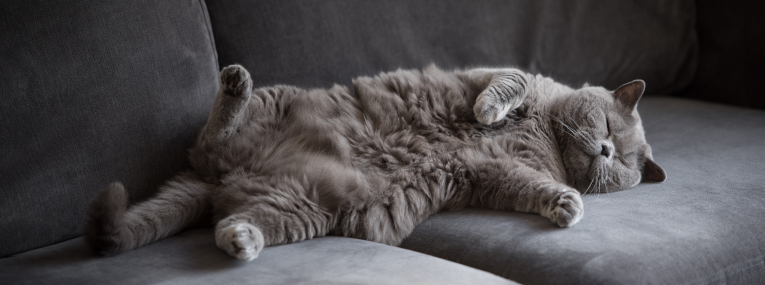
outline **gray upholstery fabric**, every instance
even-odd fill
[[[537,215],[499,212],[477,209],[440,213],[423,222],[409,238],[403,242],[402,247],[433,255],[488,271],[522,283],[539,284],[765,284],[765,174],[765,112],[760,111],[665,97],[648,97],[641,100],[639,108],[655,159],[667,172],[669,180],[660,184],[642,184],[635,188],[615,193],[584,196],[585,216],[576,226],[565,229],[556,228],[549,220]]]
[[[587,81],[613,89],[639,77],[649,82],[648,92],[669,94],[686,86],[693,76],[697,51],[694,1],[552,1],[520,0],[512,1],[490,0],[463,1],[459,0],[317,1],[282,0],[260,1],[232,1],[210,0],[208,6],[221,66],[239,62],[251,72],[255,86],[278,84],[296,84],[303,87],[328,87],[334,83],[349,84],[353,77],[403,68],[421,68],[433,62],[443,68],[461,68],[478,65],[519,67],[532,72],[545,74],[563,82],[578,85]]]
[[[112,181],[120,180],[125,183],[135,201],[154,193],[161,183],[186,167],[185,147],[189,146],[208,114],[218,86],[218,66],[203,1],[39,1],[16,0],[4,1],[0,14],[0,97],[0,222],[0,257],[80,236],[85,209],[95,194]]]
[[[265,248],[253,262],[242,262],[232,258],[215,246],[212,228],[203,228],[185,232],[171,238],[110,258],[101,258],[90,255],[80,238],[7,258],[0,259],[0,283],[5,284],[241,284],[517,284],[495,275],[458,264],[411,251],[357,239],[334,237],[319,238],[294,244]]]
[[[765,36],[765,17],[760,16],[765,7],[765,1],[731,1],[697,0],[697,7],[698,14],[697,29],[699,44],[699,57],[696,75],[690,87],[680,94],[681,96],[749,107],[765,109],[765,96],[760,96],[762,79],[765,78],[765,69],[761,67],[765,62]]]

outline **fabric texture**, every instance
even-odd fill
[[[328,87],[335,83],[349,85],[352,78],[400,68],[419,69],[432,63],[446,69],[479,66],[506,67],[511,66],[552,77],[557,81],[579,86],[586,81],[612,89],[639,77],[649,83],[647,92],[667,94],[678,91],[688,84],[694,74],[697,49],[694,1],[541,1],[525,0],[509,1],[481,0],[477,1],[441,0],[412,1],[404,0],[382,1],[220,1],[210,0],[208,5],[221,66],[240,63],[252,73],[255,87],[277,84],[295,84],[301,87]]]
[[[472,209],[436,214],[421,224],[400,246],[485,270],[525,284],[764,284],[765,278],[765,224],[762,219],[765,213],[765,152],[765,112],[760,111],[665,97],[648,97],[641,100],[639,109],[655,161],[667,171],[668,180],[659,184],[642,184],[632,189],[614,193],[591,194],[583,196],[585,213],[581,221],[571,228],[561,229],[538,215]]]
[[[294,244],[268,247],[261,252],[258,258],[250,262],[238,261],[215,247],[213,228],[201,228],[182,233],[173,237],[114,257],[104,258],[90,255],[81,238],[76,239],[0,260],[0,278],[3,284],[211,284],[518,284],[492,274],[448,261],[411,251],[362,240],[337,237],[318,238]]]
[[[51,244],[79,236],[88,204],[108,183],[119,180],[126,185],[135,202],[154,193],[161,183],[187,167],[185,147],[189,147],[206,119],[218,88],[218,66],[204,1],[25,1],[6,1],[0,13],[0,75],[0,91],[3,101],[0,107],[0,210],[0,257]]]

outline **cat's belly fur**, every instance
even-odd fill
[[[218,219],[229,215],[224,209],[253,206],[254,197],[272,195],[275,190],[300,196],[302,202],[320,208],[328,222],[325,228],[315,230],[319,234],[334,234],[368,239],[389,244],[397,244],[421,221],[443,208],[456,209],[473,204],[469,167],[460,157],[473,156],[490,143],[493,148],[497,137],[507,155],[529,160],[537,164],[546,162],[528,154],[526,150],[538,148],[525,130],[534,127],[534,121],[521,118],[508,119],[494,128],[487,128],[470,121],[438,118],[444,114],[412,113],[396,93],[372,97],[361,94],[353,95],[348,89],[336,86],[328,90],[304,90],[291,87],[278,86],[254,90],[242,122],[224,150],[211,153],[207,150],[191,149],[191,160],[195,169],[210,181],[218,184],[219,198],[212,199]],[[264,182],[275,189],[250,189],[242,192],[241,177]],[[466,102],[457,102],[465,106],[451,106],[450,112],[459,112],[452,118],[464,118],[471,109]],[[460,90],[429,90],[421,92],[456,92]],[[236,187],[229,185],[227,181],[239,181]],[[441,94],[420,94],[424,96],[437,96]]]

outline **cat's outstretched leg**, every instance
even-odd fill
[[[156,196],[127,209],[128,203],[127,193],[121,183],[113,183],[103,190],[93,202],[89,210],[84,232],[85,240],[94,252],[106,256],[112,256],[170,236],[192,225],[209,223],[212,219],[209,198],[211,193],[215,186],[204,182],[193,173],[189,172],[180,174],[161,188]]]
[[[252,81],[248,72],[241,65],[231,65],[226,67],[221,71],[220,78],[221,85],[212,110],[208,118],[208,121],[203,130],[200,138],[206,142],[215,145],[225,142],[235,133],[243,115],[252,92]]]
[[[475,86],[483,90],[477,97],[473,110],[477,120],[484,124],[490,124],[500,120],[510,111],[520,106],[523,102],[527,94],[527,87],[528,81],[525,73],[517,69],[499,69],[479,68],[466,71],[468,80]]]
[[[244,261],[249,261],[257,257],[261,250],[267,246],[296,242],[327,234],[333,222],[332,215],[319,205],[316,184],[310,182],[305,178],[256,176],[240,170],[233,170],[222,182],[224,186],[215,193],[212,199],[218,221],[215,232],[216,245],[230,255]]]
[[[216,245],[231,256],[244,261],[250,261],[256,258],[264,247],[279,244],[291,243],[313,238],[315,236],[323,236],[328,232],[330,220],[326,214],[309,208],[304,208],[278,209],[280,205],[256,204],[244,211],[230,216],[218,222],[215,231]]]
[[[472,204],[499,210],[504,210],[531,213],[537,213],[549,219],[561,227],[568,227],[577,223],[582,217],[584,213],[584,206],[579,192],[573,188],[558,182],[532,168],[510,159],[501,161],[497,160],[485,162],[472,166],[470,179],[475,192]]]
[[[554,181],[545,179],[541,179],[537,181],[516,181],[510,182],[503,189],[484,189],[484,195],[494,196],[486,200],[484,206],[495,209],[502,210],[509,210],[530,213],[537,213],[549,219],[560,227],[568,227],[574,225],[581,219],[584,213],[584,206],[579,192],[572,188]],[[488,192],[494,192],[494,194],[488,194]]]
[[[514,201],[514,210],[519,212],[538,213],[542,216],[547,218],[561,227],[567,227],[572,226],[578,222],[582,217],[584,212],[584,208],[580,193],[576,190],[570,187],[551,181],[540,181],[533,191],[519,193],[518,199]]]

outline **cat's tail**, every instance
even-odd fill
[[[103,190],[93,202],[87,214],[84,236],[87,243],[94,252],[106,256],[112,256],[170,236],[192,225],[208,223],[212,222],[210,196],[215,186],[204,182],[193,173],[189,172],[180,174],[161,188],[156,196],[127,209],[128,203],[128,196],[123,185],[117,182],[111,184]]]

